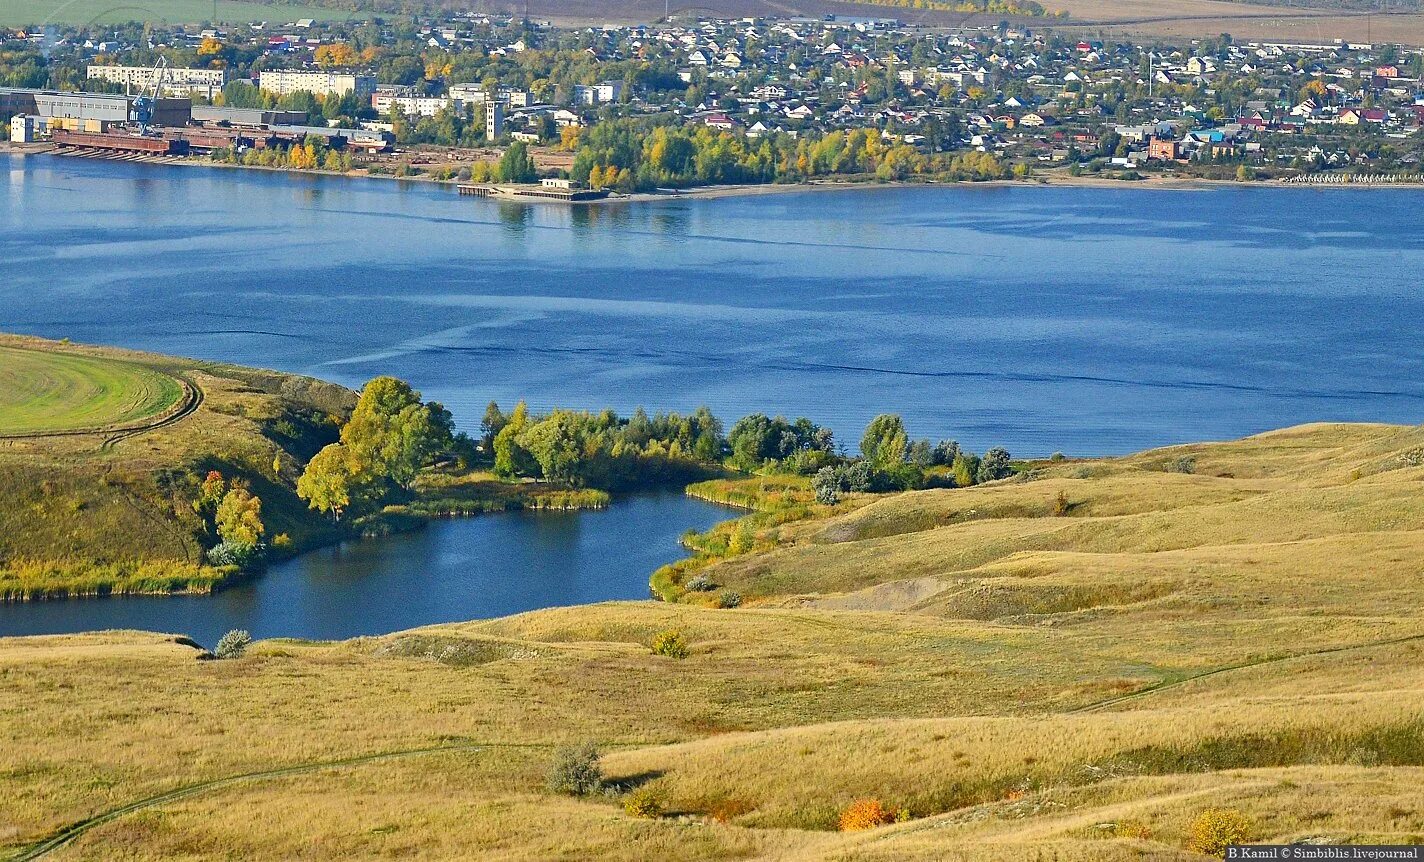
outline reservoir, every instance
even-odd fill
[[[1021,456],[1114,454],[1178,442],[1229,438],[1312,420],[1419,422],[1424,416],[1424,359],[1417,321],[1424,317],[1424,242],[1417,190],[1227,187],[1193,191],[973,185],[804,192],[571,207],[475,199],[433,184],[0,154],[0,329],[305,373],[355,387],[378,373],[402,376],[473,431],[490,399],[505,406],[677,410],[708,404],[727,426],[751,411],[807,416],[830,427],[851,451],[874,414],[901,412],[913,437],[952,438],[977,451],[1000,444]],[[646,598],[648,574],[682,554],[677,537],[733,515],[674,493],[625,498],[603,512],[509,514],[435,523],[418,533],[315,551],[212,597],[109,599],[0,606],[0,636],[120,627],[187,633],[209,646],[228,628],[247,628],[257,637],[341,638],[589,601]]]
[[[1417,215],[1424,190],[1227,187],[1201,191],[972,185],[813,192],[572,207],[490,201],[432,184],[15,155],[0,157],[0,329],[295,371],[354,386],[378,374],[396,374],[448,407],[467,430],[477,424],[488,400],[549,407],[690,410],[707,403],[727,425],[751,411],[810,416],[852,448],[877,412],[901,412],[912,436],[954,439],[977,451],[1001,444],[1017,455],[1122,453],[1170,443],[1227,438],[1318,419],[1419,423],[1424,416],[1424,357],[1416,323],[1424,314],[1424,234]]]

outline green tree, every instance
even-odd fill
[[[1001,479],[1010,475],[1010,455],[1007,450],[1000,447],[988,449],[979,465],[976,476],[976,482],[981,483]]]
[[[338,442],[326,446],[311,459],[297,483],[296,489],[299,496],[308,501],[311,509],[332,514],[334,521],[339,522],[342,512],[350,505],[355,477],[345,447]]]
[[[510,145],[499,162],[497,176],[498,181],[508,183],[532,183],[538,178],[533,159],[528,152],[527,145],[522,141],[517,141]]]
[[[239,485],[230,489],[223,497],[217,508],[215,518],[218,534],[224,543],[252,547],[259,543],[266,530],[261,517],[261,501],[244,486]]]
[[[496,436],[494,442],[495,463],[494,468],[497,474],[506,478],[530,474],[533,470],[533,459],[517,440],[530,422],[527,405],[521,400],[509,416],[505,425]]]
[[[346,447],[354,475],[375,481],[387,480],[407,489],[419,470],[441,451],[449,448],[453,438],[453,422],[447,410],[435,403],[425,404],[420,401],[420,394],[403,381],[393,377],[376,377],[366,384],[350,419],[341,432],[341,443]]]
[[[971,452],[961,450],[954,458],[951,470],[956,487],[968,487],[976,484],[980,466],[980,458]]]
[[[866,429],[862,437],[860,446],[862,455],[876,468],[884,470],[889,469],[903,462],[908,448],[908,438],[902,419],[896,414],[881,414],[873,419]]]
[[[517,442],[537,460],[545,479],[580,486],[584,484],[586,461],[585,457],[588,446],[587,423],[577,414],[567,411],[556,410],[547,417],[529,426],[518,438]]]
[[[487,406],[481,423],[482,447],[487,453],[491,452],[495,438],[508,422],[507,418],[502,412],[496,402],[492,400]]]

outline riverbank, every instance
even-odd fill
[[[943,181],[930,178],[889,181],[866,178],[825,178],[795,183],[727,184],[627,193],[611,192],[603,199],[568,202],[535,199],[495,198],[504,202],[587,206],[665,202],[675,200],[710,200],[824,192],[869,191],[961,187],[1013,187],[1124,188],[1175,191],[1198,191],[1244,187],[1333,189],[1424,189],[1424,182],[1357,182],[1337,181],[1295,182],[1288,179],[1261,179],[1245,180],[1140,174],[1134,179],[1089,174],[1071,175],[1066,168],[1048,168],[1021,179]],[[393,172],[361,170],[340,172],[219,162],[197,157],[169,158],[151,162],[141,158],[122,161],[169,166],[200,166],[304,175],[419,183],[456,189],[469,181],[437,178],[423,174],[398,175]],[[40,155],[45,154],[74,157],[70,154],[55,152],[53,145],[0,143],[0,154]]]

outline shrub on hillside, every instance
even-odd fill
[[[1008,451],[1000,447],[995,447],[987,451],[980,462],[976,474],[976,483],[983,483],[1003,479],[1010,475],[1011,471],[1010,465],[1011,457]]]
[[[817,472],[812,480],[812,486],[814,490],[817,502],[826,505],[834,505],[839,502],[840,478],[833,467],[823,467]]]
[[[1170,473],[1191,474],[1195,473],[1195,458],[1190,456],[1182,456],[1167,464],[1165,470]]]
[[[740,594],[731,590],[725,590],[720,593],[718,600],[718,606],[725,609],[739,607],[742,601]]]
[[[223,541],[206,552],[208,562],[212,565],[221,567],[230,566],[240,569],[247,569],[261,559],[264,546],[260,544],[249,544],[237,542]]]
[[[687,581],[684,587],[691,592],[709,592],[715,589],[716,585],[710,578],[705,575],[697,575]]]
[[[624,805],[625,812],[631,816],[650,819],[655,819],[662,815],[664,808],[659,794],[651,788],[643,787],[631,792],[625,800]]]
[[[1060,517],[1067,515],[1071,507],[1070,503],[1065,492],[1060,490],[1057,494],[1053,502],[1053,514]]]
[[[1191,826],[1186,846],[1188,850],[1199,853],[1224,858],[1228,846],[1245,842],[1250,837],[1251,823],[1245,816],[1235,810],[1223,809],[1208,809],[1200,814]]]
[[[898,812],[886,806],[878,799],[866,798],[854,802],[841,811],[838,820],[838,826],[841,831],[856,831],[869,829],[893,823],[900,819]]]
[[[652,654],[679,659],[687,658],[689,652],[688,647],[678,630],[665,630],[654,636],[651,646]]]
[[[546,777],[546,786],[552,792],[575,796],[589,795],[600,790],[604,782],[603,774],[599,764],[600,754],[596,746],[590,742],[577,745],[561,747],[556,753]]]
[[[234,659],[242,656],[253,641],[249,632],[245,630],[232,630],[223,635],[215,646],[214,655],[219,659]]]

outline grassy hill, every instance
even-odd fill
[[[1373,844],[1424,840],[1424,458],[1424,428],[1320,425],[1115,459],[1036,464],[1016,478],[968,489],[923,491],[869,500],[787,523],[757,520],[755,548],[698,570],[745,599],[735,610],[650,601],[565,608],[339,643],[261,642],[243,659],[210,662],[172,636],[124,632],[0,641],[0,844],[20,849],[65,826],[142,799],[153,801],[80,832],[54,859],[354,858],[955,860],[1202,858],[1187,848],[1195,821],[1209,809],[1230,809],[1254,840]],[[595,739],[613,792],[580,799],[549,794],[542,781],[557,745]],[[859,832],[835,832],[839,811],[865,797],[907,812],[907,821]],[[665,814],[634,818],[620,804],[635,786],[657,795]],[[650,654],[655,633],[676,628],[691,646],[683,660]]]
[[[261,499],[270,536],[287,533],[295,548],[320,537],[326,528],[292,490],[301,464],[337,433],[332,419],[349,411],[355,396],[346,389],[316,380],[211,363],[0,334],[0,516],[0,598],[69,593],[207,590],[224,575],[202,564],[201,521],[190,506],[196,486],[210,469],[247,479]]]

